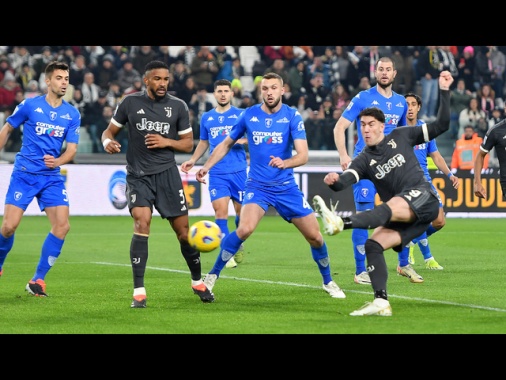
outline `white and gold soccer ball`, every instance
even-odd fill
[[[201,252],[210,252],[214,250],[220,246],[222,235],[221,229],[217,224],[212,221],[206,220],[200,220],[191,225],[189,230],[188,239],[190,245],[197,250]]]

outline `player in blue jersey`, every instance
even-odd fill
[[[248,166],[245,146],[247,138],[240,138],[225,157],[213,167],[209,174],[209,192],[211,201],[215,214],[215,221],[222,231],[222,238],[229,234],[228,219],[229,202],[232,200],[236,215],[235,220],[236,228],[239,223],[241,206],[243,198]],[[223,141],[230,131],[243,109],[232,106],[231,101],[234,95],[230,80],[221,79],[214,82],[214,95],[218,104],[214,109],[202,114],[200,125],[200,140],[192,156],[189,160],[182,163],[181,170],[187,174],[208,149],[211,154],[219,143]],[[237,263],[241,263],[243,259],[244,249],[242,244],[237,254],[227,262],[226,267],[231,268],[237,267]]]
[[[375,75],[377,83],[374,87],[360,92],[353,98],[337,122],[334,128],[334,136],[337,149],[339,154],[342,170],[346,170],[352,159],[348,154],[346,146],[345,130],[355,121],[358,139],[354,148],[353,159],[362,151],[365,145],[360,129],[359,113],[364,109],[370,107],[376,107],[382,110],[385,115],[385,134],[389,133],[399,125],[406,125],[406,116],[408,108],[404,96],[398,94],[391,89],[397,73],[394,62],[388,57],[381,57],[375,64]],[[364,229],[353,229],[352,234],[352,242],[356,267],[354,278],[354,283],[367,285],[371,284],[369,275],[366,270],[365,243],[368,238],[368,231]],[[358,213],[374,208],[376,192],[375,187],[369,179],[363,179],[352,186],[356,211]],[[403,269],[414,281],[422,282],[423,280],[412,268],[407,267]],[[409,252],[407,248],[402,254],[407,262]],[[314,202],[322,201],[320,197],[315,197]]]
[[[199,182],[205,183],[205,176],[230,150],[239,139],[247,135],[250,158],[250,165],[241,212],[239,226],[222,240],[220,251],[213,267],[205,277],[204,282],[208,288],[212,289],[227,261],[236,254],[243,242],[252,234],[270,206],[274,208],[284,220],[294,225],[309,243],[312,256],[317,265],[323,280],[323,289],[334,298],[345,298],[345,294],[333,280],[330,268],[330,262],[326,244],[320,231],[319,224],[314,211],[295,181],[293,168],[306,164],[308,160],[308,147],[303,119],[297,110],[282,103],[282,97],[284,90],[282,77],[273,72],[263,75],[260,85],[263,102],[245,109],[224,141],[219,144],[198,172],[196,177]],[[296,154],[291,153],[295,148]]]
[[[440,206],[438,216],[424,233],[412,242],[417,243],[424,258],[426,268],[434,270],[443,270],[443,267],[436,261],[431,252],[428,240],[429,236],[443,228],[446,222],[442,201],[436,189],[432,183],[432,179],[429,172],[427,158],[429,156],[433,159],[434,163],[438,169],[448,176],[455,190],[459,187],[459,182],[458,177],[453,174],[442,156],[438,150],[436,140],[432,139],[428,143],[424,143],[414,146],[414,151],[426,178],[436,192],[438,196]],[[408,104],[407,125],[415,127],[425,125],[424,121],[417,118],[422,105],[422,99],[417,94],[409,93],[404,95]],[[409,263],[414,265],[414,258],[412,253],[414,246],[412,243],[409,252]],[[399,262],[399,265],[397,269],[399,274],[404,275],[400,267],[407,264]]]
[[[0,150],[2,150],[14,129],[23,126],[23,137],[21,149],[15,156],[14,166],[6,196],[0,235],[0,276],[2,275],[4,263],[7,255],[13,246],[16,231],[27,208],[34,198],[37,198],[40,210],[45,212],[51,225],[51,229],[43,243],[39,261],[33,276],[25,288],[28,294],[41,297],[47,297],[45,277],[61,253],[65,238],[70,229],[69,218],[69,197],[66,190],[64,177],[60,174],[60,167],[72,161],[77,151],[81,118],[77,109],[63,99],[69,84],[69,67],[66,63],[53,61],[45,67],[45,82],[47,86],[47,94],[23,100],[8,118],[0,131]],[[66,150],[62,153],[63,143],[66,142]]]

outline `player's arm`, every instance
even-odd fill
[[[54,163],[52,167],[58,167],[66,164],[72,162],[77,152],[78,143],[73,143],[67,142],[65,151],[64,152],[60,157],[54,159]],[[45,154],[44,159],[46,162],[46,156]],[[53,156],[48,156],[51,157]]]
[[[296,154],[289,158],[285,159],[279,158],[281,157],[270,156],[271,159],[268,166],[276,167],[280,169],[295,168],[304,165],[308,162],[309,154],[309,150],[308,145],[306,139],[294,139],[294,147]]]
[[[121,129],[120,127],[113,123],[113,119],[112,119],[108,126],[103,132],[101,137],[101,141],[103,145],[105,151],[110,154],[118,153],[120,152],[121,144],[115,140],[116,135],[118,134]]]
[[[453,186],[456,190],[459,186],[459,182],[458,177],[453,174],[448,166],[446,162],[438,150],[437,151],[431,152],[430,155],[433,160],[436,167],[448,177],[452,183]]]
[[[181,168],[181,170],[185,173],[187,173],[204,154],[208,149],[209,147],[209,141],[207,140],[203,140],[201,139],[197,145],[193,154],[191,158],[188,160],[182,163]]]
[[[474,193],[477,197],[486,199],[487,195],[487,191],[483,186],[481,180],[481,172],[483,168],[485,156],[489,153],[480,149],[477,154],[474,165]]]
[[[450,123],[450,87],[453,82],[453,77],[449,71],[442,71],[439,76],[440,102],[438,111],[436,121],[427,125],[422,126],[424,133],[424,140],[427,142],[435,138],[449,129]],[[428,138],[425,136],[426,130],[428,134]]]
[[[352,122],[345,118],[346,117],[341,116],[336,123],[333,130],[334,138],[336,147],[338,151],[340,160],[340,164],[344,171],[348,166],[351,161],[351,157],[348,154],[346,146],[346,141],[345,130],[350,126]]]
[[[10,135],[14,129],[8,122],[6,122],[0,131],[0,151],[3,149],[7,142]]]
[[[345,189],[353,184],[358,182],[360,178],[357,172],[352,169],[348,169],[340,175],[334,172],[332,173],[328,173],[324,178],[324,183],[328,185],[333,191],[340,191]]]
[[[206,183],[204,178],[212,167],[224,157],[230,150],[236,141],[229,136],[227,136],[221,143],[216,146],[211,154],[206,161],[201,169],[197,172],[196,176],[196,180],[202,183]]]

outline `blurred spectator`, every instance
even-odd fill
[[[454,79],[452,86],[454,88],[456,84],[456,81],[458,78],[459,73],[457,65],[455,61],[455,56],[453,52],[452,53],[452,48],[456,48],[451,46],[438,46],[437,49],[438,49],[439,59],[442,64],[442,71],[446,70],[450,72]]]
[[[197,51],[194,46],[184,46],[179,52],[179,53],[176,58],[184,63],[189,67],[192,65],[193,61],[197,54]]]
[[[123,67],[118,71],[117,80],[120,86],[122,92],[126,90],[127,88],[132,86],[135,78],[142,76],[138,71],[134,69],[132,61],[129,59],[123,60]]]
[[[458,169],[465,170],[470,170],[474,169],[474,162],[477,154],[480,149],[480,146],[483,140],[475,131],[472,125],[465,125],[463,135],[456,141],[451,163],[451,170],[454,171]],[[483,169],[488,169],[489,157],[488,154],[485,158]]]
[[[251,93],[246,91],[244,93],[243,91],[241,102],[238,107],[244,109],[250,107],[255,104]],[[285,102],[284,99],[283,102]]]
[[[171,95],[179,97],[178,96],[179,91],[180,93],[180,88],[179,86],[174,79],[174,74],[169,69],[169,81],[167,89],[167,92]]]
[[[169,46],[158,46],[158,50],[157,54],[156,59],[166,63],[169,68],[176,62],[176,58],[171,55],[169,50]]]
[[[53,54],[50,46],[43,46],[39,54],[33,55],[33,68],[36,73],[36,80],[39,80],[41,73],[44,73],[46,67],[49,62],[55,60],[55,55]]]
[[[503,112],[504,107],[500,107],[496,105],[496,106],[493,111],[492,110],[491,116],[488,121],[488,129],[489,129],[498,123],[505,119],[504,110]]]
[[[238,56],[234,58],[232,62],[232,70],[231,68],[232,74],[232,80],[235,79],[240,79],[240,77],[245,76],[245,70],[242,64],[239,56]]]
[[[459,79],[463,79],[465,82],[465,88],[471,91],[471,92],[475,92],[479,87],[479,83],[475,83],[475,63],[474,48],[471,46],[466,46],[463,51],[458,63]]]
[[[141,77],[140,76],[135,78],[134,79],[133,85],[125,89],[125,90],[123,93],[124,96],[134,93],[143,91],[144,88],[144,84]]]
[[[455,140],[460,136],[458,134],[459,130],[459,116],[461,111],[467,107],[468,107],[470,99],[473,97],[473,93],[465,87],[465,80],[462,78],[457,80],[456,87],[451,91],[450,106],[450,127],[449,131],[451,138]]]
[[[323,61],[324,56],[315,56],[312,63],[308,65],[308,70],[310,78],[315,76],[315,74],[320,73],[322,77],[323,81],[323,85],[327,90],[331,91],[331,80],[333,76],[331,66]]]
[[[392,88],[395,92],[402,94],[408,93],[413,91],[416,79],[415,75],[413,62],[414,58],[414,53],[418,47],[416,46],[391,46],[392,53],[391,57],[395,65],[397,72],[396,78],[393,83]]]
[[[16,75],[16,79],[20,86],[24,91],[27,91],[29,82],[36,79],[37,77],[35,70],[27,63],[25,61],[17,71],[15,77]]]
[[[295,65],[289,68],[288,73],[288,83],[290,83],[292,93],[298,98],[305,92],[305,87],[309,86],[309,75],[305,61],[298,61]]]
[[[23,90],[16,80],[14,75],[9,71],[7,71],[4,76],[3,80],[0,86],[0,113],[5,111],[12,108],[12,107],[15,102],[16,92]]]
[[[198,142],[200,138],[200,125],[193,109],[189,108],[189,114],[190,124],[192,128],[193,134],[193,139]]]
[[[102,113],[96,122],[96,134],[101,138],[103,131],[107,128],[114,113],[114,108],[110,104],[106,102],[102,109]],[[121,145],[121,152],[126,154],[127,141],[125,145],[125,139],[116,137],[116,139]],[[105,153],[101,143],[96,145],[96,149],[98,153]],[[126,128],[122,128],[123,131]]]
[[[314,54],[311,46],[281,46],[282,54],[284,58],[288,63],[288,67],[291,67],[300,61],[312,61],[314,58]]]
[[[105,53],[104,47],[100,46],[84,46],[84,48],[81,52],[81,54],[85,56],[87,64],[88,69],[93,70],[98,66],[102,59],[102,57]]]
[[[484,138],[488,130],[489,126],[488,122],[488,118],[484,117],[480,117],[477,121],[475,129],[479,137]]]
[[[180,88],[184,87],[186,80],[190,75],[190,69],[185,65],[183,61],[179,60],[178,60],[173,64],[175,65],[171,66],[170,70],[173,74],[173,76],[175,84],[174,88]]]
[[[350,96],[344,86],[340,83],[339,83],[334,86],[333,92],[332,90],[331,94],[333,105],[336,109],[337,108],[345,109],[348,105],[351,99]]]
[[[482,84],[478,90],[476,95],[479,103],[479,108],[484,111],[488,120],[492,115],[492,110],[494,110],[496,105],[496,99],[495,92],[492,88],[490,84]]]
[[[40,90],[39,89],[39,82],[33,79],[31,80],[30,80],[27,86],[27,88],[24,94],[24,98],[29,99],[27,98],[32,98],[38,96],[42,94]]]
[[[186,79],[183,85],[178,93],[178,97],[185,101],[188,105],[189,104],[193,97],[197,92],[197,86],[193,76],[189,75],[191,76],[186,77]]]
[[[471,98],[467,107],[460,112],[459,117],[459,127],[458,136],[462,135],[466,126],[470,125],[477,130],[478,124],[478,120],[481,118],[486,120],[487,117],[484,111],[479,108],[478,98]]]
[[[4,150],[7,152],[17,152],[20,150],[22,143],[23,129],[23,125],[19,128],[14,128],[9,138],[6,143]],[[14,101],[10,107],[3,112],[5,118],[9,117],[13,113],[15,109],[24,99],[24,94],[22,89],[15,92]]]
[[[476,54],[475,69],[475,81],[479,83],[479,85],[490,83],[496,94],[496,96],[503,97],[503,92],[504,82],[503,78],[506,59],[503,53],[498,50],[496,46],[480,46]],[[477,91],[480,88],[476,88]]]
[[[27,63],[31,67],[33,67],[33,58],[28,50],[26,46],[14,46],[12,52],[7,55],[11,66],[14,71],[21,69],[23,63]]]
[[[123,61],[130,59],[128,47],[117,45],[114,46],[110,46],[110,47],[106,52],[106,54],[112,56],[113,58],[113,64],[117,70],[115,71],[119,71],[123,66]]]
[[[348,57],[351,64],[348,70],[348,78],[349,84],[354,88],[358,86],[359,81],[361,77],[367,76],[370,82],[369,69],[369,62],[365,60],[365,51],[364,46],[357,45],[353,47],[352,51],[348,53]]]
[[[103,90],[108,90],[110,83],[116,80],[118,75],[116,67],[114,64],[114,57],[110,54],[105,54],[102,58],[101,64],[94,70],[94,74],[96,79],[95,81],[99,87]]]
[[[271,66],[277,58],[282,60],[285,58],[283,54],[282,46],[264,46],[263,49],[262,56],[267,67]]]
[[[219,70],[217,62],[214,56],[210,51],[209,46],[200,46],[199,50],[194,58],[190,67],[191,72],[198,87],[205,87],[208,92],[214,92],[214,80]]]
[[[113,107],[114,110],[123,96],[119,83],[116,81],[112,81],[109,86],[107,92],[107,103]]]
[[[91,71],[87,71],[84,76],[84,80],[81,86],[80,85],[85,103],[92,103],[97,101],[99,97],[99,93],[101,89],[95,82],[95,76]]]
[[[318,110],[308,114],[308,118],[305,122],[308,144],[311,150],[327,150],[336,149],[333,134],[333,129],[337,120],[334,119],[334,112],[335,108],[332,103],[332,98],[329,96],[324,99],[322,104]]]
[[[192,98],[188,104],[189,108],[193,109],[197,118],[197,119],[200,124],[202,114],[214,108],[213,104],[209,101],[207,96],[208,92],[206,87],[200,87],[197,91],[192,97]]]
[[[306,89],[306,108],[308,108],[314,112],[318,112],[324,100],[330,92],[323,84],[323,76],[320,72],[316,72],[312,79],[310,81],[310,87]]]
[[[70,82],[76,87],[83,85],[85,73],[90,71],[86,64],[86,59],[84,55],[77,55],[74,61],[69,64],[69,68],[70,68],[69,72]]]
[[[443,63],[439,59],[438,51],[436,46],[427,46],[421,53],[417,65],[417,70],[420,76],[422,107],[419,114],[421,119],[427,122],[434,121],[435,120],[438,106],[439,88],[438,81],[439,75],[442,70]]]
[[[69,100],[69,103],[73,105],[76,109],[77,108],[81,115],[81,119],[84,117],[85,109],[86,104],[83,98],[82,92],[80,88],[75,88],[72,99]]]
[[[348,51],[346,46],[339,46],[327,47],[326,52],[327,62],[330,66],[332,74],[331,83],[333,86],[337,83],[341,83],[349,93],[352,87],[348,78],[348,73],[350,65],[350,61],[348,55]]]
[[[232,81],[234,78],[232,74],[232,63],[233,57],[227,50],[227,46],[221,45],[222,46],[217,46],[210,52],[214,55],[216,63],[218,66],[218,71],[215,77],[216,80],[221,79],[226,79]],[[234,49],[230,47],[232,50]]]
[[[370,81],[368,76],[364,76],[362,77],[361,77],[359,82],[357,86],[350,94],[350,98],[352,98],[357,95],[360,91],[366,90],[370,88],[371,88],[371,86]]]
[[[92,153],[98,153],[103,151],[101,140],[102,131],[99,130],[100,121],[102,118],[103,110],[105,106],[110,106],[107,102],[107,91],[103,90],[100,90],[97,100],[92,102],[85,102],[84,111],[84,117],[82,116],[81,122],[82,126],[86,127],[92,142]]]
[[[140,46],[136,49],[132,59],[133,68],[140,73],[144,73],[146,64],[156,59],[158,55],[156,51],[154,50],[153,46],[143,45],[145,46]]]
[[[265,74],[269,72],[273,72],[279,75],[280,75],[283,80],[283,82],[288,82],[288,72],[285,66],[285,60],[283,59],[275,59],[272,64],[268,67],[264,73]]]
[[[284,85],[284,92],[282,98],[282,102],[287,105],[291,107],[297,108],[298,102],[299,101],[298,96],[291,91],[291,86],[289,82],[285,82]],[[246,91],[243,95],[243,100],[246,93],[251,99],[252,97],[251,93],[247,92]],[[240,108],[246,108],[242,105],[240,105]]]
[[[5,73],[8,72],[12,73],[14,76],[15,71],[14,70],[11,66],[9,60],[6,56],[1,56],[0,59],[0,82],[2,82],[4,78]]]
[[[66,46],[61,49],[61,51],[60,49],[56,55],[58,61],[61,61],[66,63],[70,66],[75,61],[75,57],[81,54],[76,54],[72,46]],[[39,80],[39,84],[40,86],[40,82]]]

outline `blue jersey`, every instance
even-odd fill
[[[285,169],[268,166],[272,156],[288,159],[292,157],[294,139],[306,139],[306,135],[304,123],[300,113],[295,109],[283,103],[280,110],[274,114],[268,114],[261,109],[261,104],[256,104],[246,109],[239,117],[230,134],[231,139],[237,140],[246,134],[250,156],[250,169],[248,175],[248,181],[253,181],[268,186],[277,186],[295,182],[293,168]]]
[[[389,99],[379,93],[376,86],[369,89],[359,92],[350,102],[348,106],[343,113],[342,116],[351,121],[355,121],[358,139],[354,150],[353,157],[356,157],[363,149],[365,145],[361,132],[359,114],[364,109],[370,107],[376,107],[382,110],[385,115],[385,126],[384,133],[388,135],[396,126],[403,126],[407,125],[406,116],[408,108],[404,96],[398,94],[392,91],[392,95]]]
[[[64,100],[59,107],[53,108],[46,100],[46,94],[23,100],[6,120],[13,128],[18,128],[23,124],[23,136],[21,150],[15,155],[14,170],[21,170],[28,173],[34,173],[48,175],[60,175],[60,171],[46,167],[43,157],[46,153],[55,157],[60,157],[64,141],[78,144],[81,118],[79,110]]]
[[[438,151],[436,140],[432,138],[428,143],[424,143],[414,146],[414,151],[417,158],[423,171],[425,176],[430,183],[431,179],[428,167],[427,156],[431,153]],[[421,126],[426,123],[419,119],[417,121],[416,127]]]
[[[230,109],[223,113],[219,113],[214,109],[204,113],[201,117],[200,128],[200,139],[205,140],[209,142],[209,153],[212,153],[216,146],[224,140],[229,135],[232,128],[243,109],[232,106]],[[210,174],[226,174],[246,170],[247,166],[247,161],[245,148],[243,144],[235,144],[228,153],[210,170]]]

